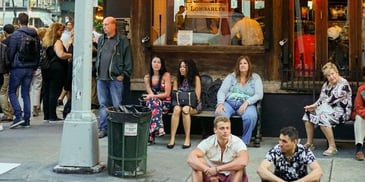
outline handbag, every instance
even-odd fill
[[[194,108],[196,108],[198,103],[197,101],[197,97],[194,91],[177,91],[172,91],[172,106],[178,105],[181,106],[190,106]]]

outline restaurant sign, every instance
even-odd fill
[[[228,9],[227,4],[223,3],[187,3],[186,7],[188,7],[186,9],[188,17],[195,18],[202,18],[202,17],[206,18],[223,17],[227,17],[228,15]]]

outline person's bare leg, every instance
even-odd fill
[[[202,182],[204,177],[203,175],[203,171],[198,170],[196,169],[192,166],[190,166],[192,169],[192,181],[195,182]],[[199,158],[198,160],[202,163],[208,167],[209,165],[205,160],[204,158]]]
[[[335,142],[332,128],[330,127],[320,126],[322,127],[320,127],[326,138],[327,139],[329,148],[327,148],[333,150],[336,149],[336,146]]]
[[[203,175],[202,171],[198,171],[193,169],[192,172],[192,182],[202,182],[203,180]]]
[[[244,180],[242,179],[244,175],[244,169],[242,169],[237,171],[231,172],[231,181],[236,181],[234,182],[238,181],[236,182],[241,182]]]
[[[58,96],[58,101],[62,101],[63,103],[64,98],[67,94],[67,91],[63,89],[62,90],[62,91],[59,97]]]
[[[171,119],[171,127],[170,136],[170,140],[168,144],[169,145],[174,145],[175,141],[176,134],[179,123],[180,116],[181,112],[181,107],[179,106],[175,106],[173,110],[172,116]]]
[[[190,141],[191,122],[191,118],[190,114],[192,114],[196,113],[194,109],[193,111],[189,106],[185,106],[184,108],[183,106],[183,115],[182,113],[183,119],[183,123],[185,134],[184,146],[189,146],[191,144]]]
[[[307,136],[307,140],[306,143],[309,144],[313,144],[314,130],[314,124],[308,121],[305,121],[305,127]]]

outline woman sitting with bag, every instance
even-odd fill
[[[172,94],[172,99],[173,113],[171,119],[171,137],[169,143],[167,144],[167,148],[172,149],[175,145],[175,139],[176,133],[179,123],[180,115],[182,115],[183,122],[185,134],[185,140],[182,146],[183,149],[190,148],[191,144],[190,140],[191,120],[190,116],[197,113],[201,111],[201,104],[200,100],[201,92],[201,81],[199,73],[193,60],[189,59],[188,60],[184,60],[179,63],[179,69],[177,77],[174,81],[173,86],[173,91],[176,95]],[[183,95],[190,96],[186,102],[181,98]],[[183,94],[183,92],[190,92],[190,94]],[[196,101],[194,105],[194,100]]]
[[[262,81],[260,77],[257,73],[252,73],[252,65],[250,60],[248,56],[240,56],[237,60],[235,65],[234,72],[228,75],[224,80],[217,94],[217,107],[215,113],[216,116],[222,115],[228,118],[235,114],[241,116],[243,124],[242,133],[242,139],[247,146],[250,142],[252,132],[256,125],[257,117],[256,102],[263,98],[263,86]]]
[[[150,108],[152,112],[150,123],[149,138],[149,144],[153,144],[156,136],[161,136],[165,135],[164,127],[163,123],[162,116],[168,112],[170,107],[171,101],[170,92],[171,94],[171,82],[170,73],[166,71],[165,63],[164,60],[156,56],[152,58],[150,66],[149,74],[145,75],[144,80],[147,93],[143,95],[143,98],[146,102],[146,106]]]

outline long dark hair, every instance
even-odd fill
[[[160,59],[161,65],[161,67],[159,71],[159,82],[158,86],[162,85],[161,84],[162,77],[165,72],[167,72],[165,63],[164,59],[161,59],[163,58],[157,56],[153,56],[150,62],[150,66],[149,73],[150,78],[149,83],[150,81],[150,85],[152,88],[152,77],[154,73],[154,71],[152,67],[152,61],[156,58]]]
[[[186,78],[187,80],[189,85],[195,88],[195,77],[198,76],[200,77],[198,70],[195,63],[192,59],[183,59],[185,60],[181,60],[179,64],[177,76],[177,82],[179,87],[182,83],[185,77],[180,73],[180,67],[182,63],[185,63],[186,65]]]

